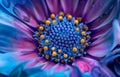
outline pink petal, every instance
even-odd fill
[[[94,20],[103,14],[105,10],[107,10],[110,5],[110,2],[112,5],[112,0],[107,0],[109,1],[103,0],[97,0],[92,7],[85,17],[84,19],[86,23],[88,23]]]
[[[72,13],[76,10],[79,0],[74,1],[72,0],[67,1],[69,0],[61,0],[61,4],[64,11],[64,12],[70,14],[74,14]]]
[[[48,7],[52,13],[58,14],[61,10],[61,5],[59,0],[46,0]]]

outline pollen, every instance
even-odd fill
[[[54,50],[52,53],[52,57],[53,55],[54,57],[58,55],[57,54]]]
[[[64,16],[64,12],[61,11],[59,14],[60,16]]]
[[[59,48],[58,53],[62,53],[62,49],[61,51]]]
[[[53,20],[55,18],[55,14],[51,14],[52,15],[50,16]]]
[[[48,44],[51,42],[49,40],[45,40],[45,43]]]
[[[76,32],[79,32],[79,28],[76,28]]]
[[[82,44],[86,43],[85,42],[85,39],[81,39],[80,42]]]
[[[64,58],[67,58],[68,56],[68,54],[64,54]]]
[[[52,51],[56,51],[54,50],[57,48],[53,47],[51,49]]]
[[[48,47],[46,46],[44,46],[44,51],[47,51],[48,49]]]
[[[43,39],[46,37],[44,35],[40,35],[40,38]]]
[[[77,48],[75,47],[73,47],[72,52],[77,52]]]
[[[38,28],[41,32],[42,30],[43,32],[44,28],[43,26],[39,26]]]
[[[56,24],[58,22],[55,20],[53,20],[53,23]]]
[[[81,33],[82,36],[85,36],[86,34],[85,30],[84,32],[83,30]]]
[[[46,20],[45,23],[46,25],[50,25],[50,20]]]
[[[70,15],[67,15],[68,20],[71,20],[72,19],[72,15],[68,14]]]
[[[78,25],[79,21],[78,20],[74,20],[74,24],[77,25]]]
[[[58,19],[61,21],[63,20],[63,17],[61,16],[60,15]]]

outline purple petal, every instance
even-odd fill
[[[92,6],[94,4],[95,0],[87,0],[86,4],[85,5],[82,13],[82,17],[84,17],[88,12]]]
[[[114,41],[114,35],[112,30],[109,30],[108,32],[103,35],[91,44],[90,47],[87,51],[90,55],[97,57],[102,57],[109,53],[110,51],[111,53],[111,51],[115,46],[116,45]]]
[[[67,1],[69,0],[61,0],[61,4],[63,9],[65,13],[72,14],[74,14],[72,13],[76,10],[78,3],[79,0],[74,1],[72,0]]]
[[[119,5],[117,4],[115,5],[113,6],[115,7],[111,7],[113,8],[109,10],[111,11],[109,11],[104,15],[100,17],[93,22],[90,27],[92,30],[100,29],[101,28],[107,26],[107,24],[111,23],[111,22],[116,16],[118,12],[118,9]]]
[[[100,16],[106,11],[109,9],[112,4],[113,0],[106,0],[108,1],[104,0],[97,0],[92,7],[85,17],[84,19],[86,23],[88,23],[94,20]]]
[[[34,8],[33,8],[35,13],[33,14],[35,14],[37,19],[40,21],[42,21],[46,19],[47,16],[48,18],[48,10],[46,5],[45,0],[31,0],[32,3]]]
[[[61,7],[60,0],[46,0],[48,7],[52,13],[58,14],[61,10]]]
[[[78,5],[74,13],[75,18],[76,17],[80,16],[83,17],[82,14],[86,5],[87,1],[88,0],[79,0]]]

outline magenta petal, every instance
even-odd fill
[[[103,57],[107,54],[110,53],[113,48],[118,44],[120,44],[120,40],[119,42],[120,38],[120,34],[119,36],[120,30],[120,28],[118,20],[114,20],[113,23],[112,29],[111,29],[99,38],[91,44],[89,49],[86,51],[91,55],[97,57]]]
[[[83,17],[88,13],[94,2],[94,0],[87,0],[86,4],[85,5],[82,13],[82,17]],[[79,10],[78,9],[78,11],[79,11]]]
[[[117,5],[113,5],[115,6],[111,8],[110,12],[109,12],[103,16],[102,16],[98,18],[92,23],[90,27],[92,31],[93,30],[100,29],[100,28],[108,26],[106,25],[112,22],[111,21],[116,17],[118,11],[119,5],[120,4],[115,4]]]
[[[89,49],[87,50],[88,54],[89,54],[96,57],[102,57],[111,52],[112,49],[116,46],[115,39],[114,34],[113,36],[113,32],[114,31],[110,30],[108,32],[103,35],[91,44]]]
[[[48,7],[52,13],[58,14],[60,12],[61,8],[60,0],[46,0]]]
[[[48,17],[48,11],[45,0],[31,0],[32,3],[34,7],[34,12],[36,13],[33,13],[37,16],[35,17],[40,21],[42,21],[47,18],[45,17]]]
[[[88,23],[94,20],[104,13],[104,10],[105,12],[108,8],[109,5],[110,7],[110,3],[111,5],[113,1],[111,0],[106,0],[108,1],[104,0],[97,0],[93,6],[90,10],[85,17],[85,19],[84,19],[86,23]]]
[[[80,16],[83,17],[83,12],[87,2],[87,0],[79,0],[77,8],[74,13],[75,18],[76,17]],[[91,0],[89,0],[89,1],[90,1]]]
[[[73,14],[74,10],[75,12],[79,1],[79,0],[74,1],[72,0],[67,1],[69,0],[61,0],[61,4],[63,9],[65,13],[72,14]]]

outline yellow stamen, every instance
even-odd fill
[[[50,16],[53,20],[55,18],[55,14],[51,14],[52,15]]]
[[[76,28],[76,32],[79,32],[79,28]]]
[[[53,23],[56,24],[58,22],[55,20],[53,20]]]
[[[64,58],[67,58],[68,56],[68,54],[64,54]]]
[[[45,23],[46,25],[50,25],[50,20],[46,20]]]
[[[48,47],[46,46],[44,46],[44,51],[47,51],[48,49]]]
[[[85,39],[81,39],[80,42],[81,44],[85,43]]]
[[[51,50],[54,51],[57,49],[54,47],[52,47]]]
[[[83,30],[81,33],[82,36],[85,36],[86,34],[85,30],[84,32]]]
[[[42,30],[43,32],[44,28],[43,26],[39,26],[38,28],[41,32]]]
[[[52,57],[53,55],[54,57],[58,55],[57,54],[54,50],[52,53]]]
[[[64,12],[60,12],[59,14],[60,16],[64,16]]]
[[[78,20],[74,20],[74,24],[77,25],[78,25],[79,21]]]
[[[58,53],[62,53],[62,49],[61,51],[59,48]]]
[[[72,52],[77,52],[77,48],[75,47],[73,47]]]
[[[49,40],[45,40],[45,43],[48,44],[51,42]]]
[[[71,20],[72,19],[72,15],[68,14],[70,15],[67,15],[68,20]]]
[[[43,39],[45,38],[44,35],[40,35],[40,38]]]
[[[63,17],[61,16],[60,15],[58,19],[61,21],[63,20]]]

